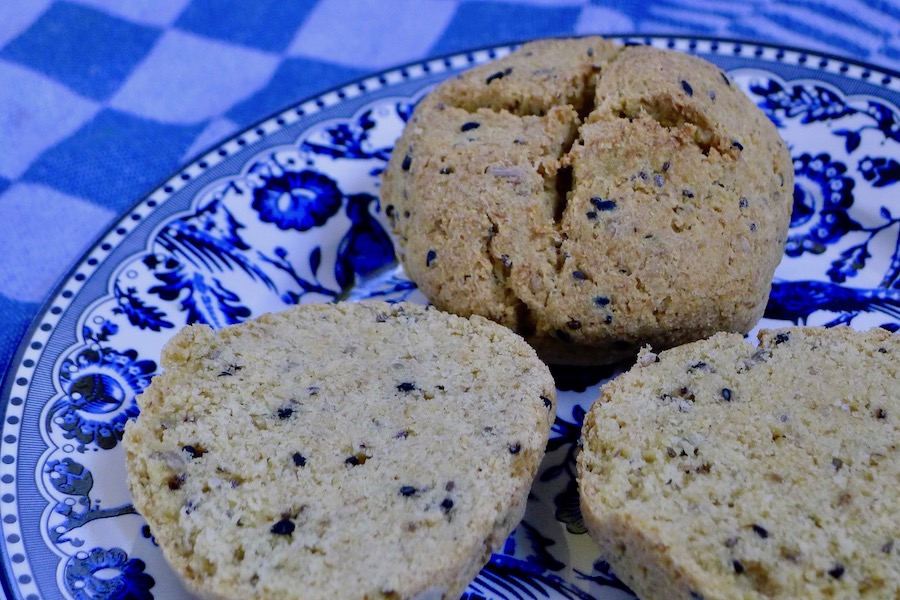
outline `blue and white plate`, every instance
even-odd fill
[[[135,399],[157,371],[161,347],[181,326],[198,321],[219,327],[296,303],[370,299],[425,301],[399,269],[378,196],[380,175],[415,102],[438,82],[466,68],[507,54],[511,47],[497,47],[406,66],[337,89],[276,114],[197,159],[140,202],[78,262],[29,330],[10,368],[0,401],[0,514],[3,589],[10,598],[100,600],[188,598],[163,560],[141,517],[134,512],[126,486],[121,438],[125,422],[137,415]],[[723,40],[653,37],[619,40],[696,53],[722,66],[777,125],[791,150],[797,179],[788,243],[761,326],[849,324],[858,328],[900,329],[900,76],[839,58],[798,50]],[[611,370],[556,369],[561,401],[551,440],[523,522],[466,591],[467,598],[634,598],[600,559],[582,524],[574,479],[576,443],[584,414]]]

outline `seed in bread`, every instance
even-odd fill
[[[773,124],[719,67],[687,54],[644,47],[621,47],[596,37],[531,42],[503,59],[473,69],[438,86],[418,104],[395,149],[383,179],[381,198],[396,237],[399,257],[407,274],[435,306],[461,315],[480,314],[520,332],[550,363],[603,364],[633,357],[644,342],[661,349],[705,337],[721,330],[747,332],[756,324],[766,305],[774,270],[783,254],[793,197],[792,158]]]
[[[466,319],[417,305],[368,302],[302,306],[215,331],[206,326],[189,326],[167,343],[162,356],[163,371],[138,399],[141,415],[124,433],[129,483],[136,508],[146,519],[168,562],[194,594],[215,599],[276,598],[456,598],[522,518],[530,486],[543,453],[555,412],[555,388],[549,371],[526,342],[505,328],[480,317]]]
[[[589,531],[618,576],[644,600],[848,598],[900,598],[900,452],[900,336],[877,328],[867,332],[838,327],[764,331],[756,348],[735,334],[722,334],[658,354],[643,352],[635,368],[606,385],[585,419],[578,473],[582,511]]]

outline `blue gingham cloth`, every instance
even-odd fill
[[[724,2],[708,0],[534,0],[517,2],[474,0],[303,0],[0,0],[0,374],[1,378],[23,333],[67,270],[116,219],[187,160],[277,110],[342,83],[392,66],[467,49],[545,36],[636,33],[689,34],[764,41],[807,48],[868,62],[892,70],[900,70],[900,0],[751,0]]]

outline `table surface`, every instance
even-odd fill
[[[397,65],[467,49],[548,36],[595,34],[688,34],[770,42],[818,51],[867,62],[888,70],[900,71],[900,2],[851,0],[808,1],[598,0],[465,1],[461,0],[323,0],[298,2],[219,0],[3,0],[0,4],[0,372],[2,378],[24,332],[70,267],[112,223],[188,159],[278,110],[337,85]]]

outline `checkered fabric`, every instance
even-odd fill
[[[28,324],[71,265],[112,222],[188,159],[273,112],[319,92],[374,71],[447,53],[543,36],[641,33],[692,34],[774,42],[837,54],[894,70],[900,69],[900,0],[748,0],[725,2],[709,0],[532,0],[528,1],[442,0],[65,0],[0,0],[0,378]]]

